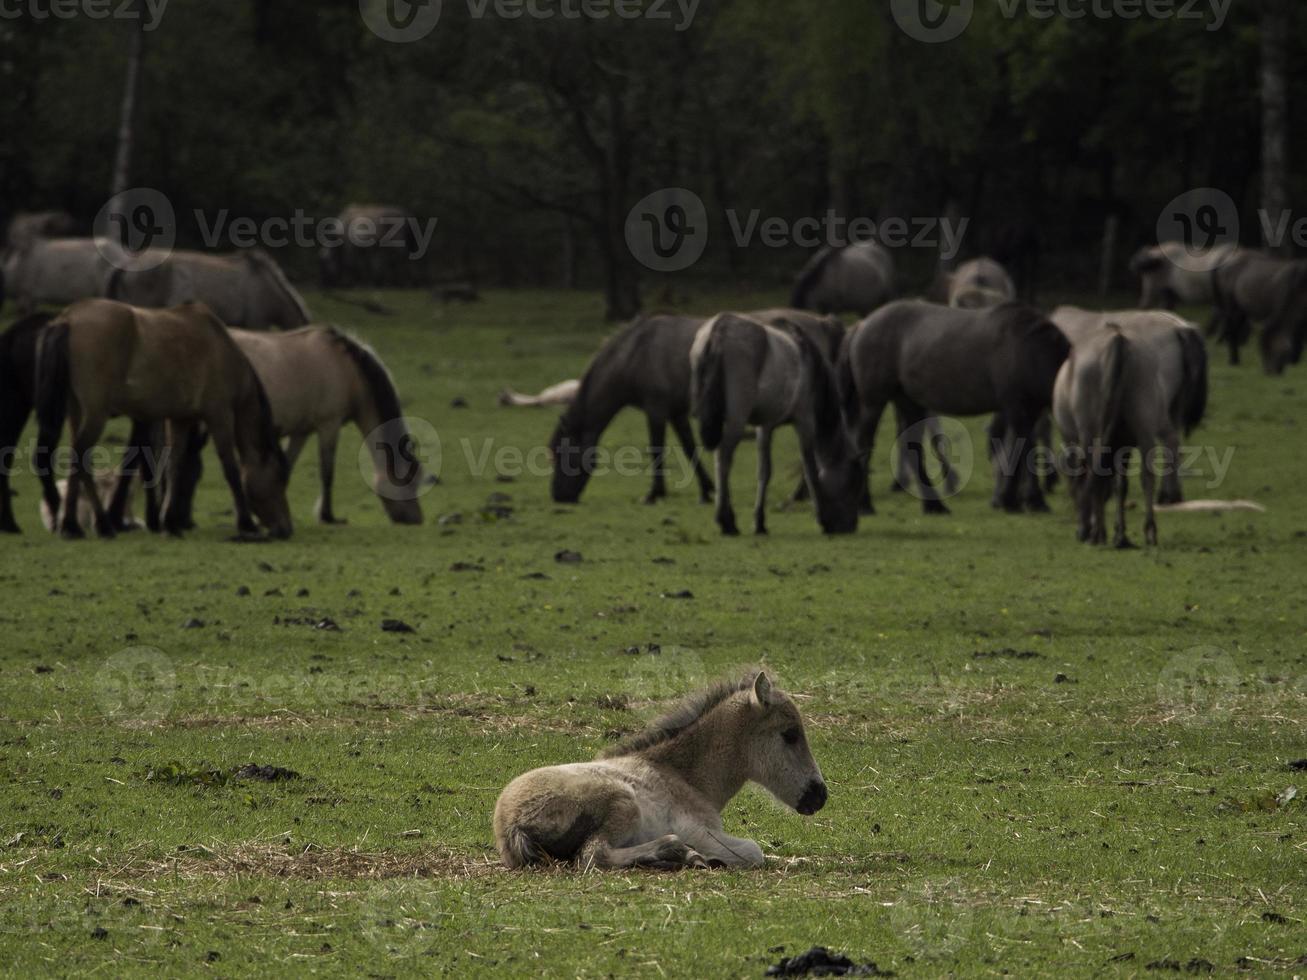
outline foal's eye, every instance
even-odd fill
[[[797,728],[786,729],[782,734],[782,738],[787,745],[796,745],[799,741],[801,737],[801,731]]]

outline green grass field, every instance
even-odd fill
[[[902,976],[1167,976],[1175,972],[1293,976],[1307,973],[1307,792],[1292,798],[1307,751],[1304,556],[1307,552],[1307,367],[1273,380],[1214,356],[1211,414],[1192,442],[1209,451],[1185,487],[1191,497],[1255,498],[1268,514],[1160,515],[1161,547],[1124,553],[1078,546],[1064,490],[1047,517],[994,513],[982,454],[950,517],[924,518],[912,497],[887,495],[889,440],[877,447],[877,513],[852,538],[823,539],[809,511],[775,513],[769,538],[724,540],[682,475],[666,503],[644,507],[645,475],[597,477],[576,509],[552,505],[538,455],[557,413],[496,407],[501,385],[531,389],[577,374],[605,333],[594,296],[513,292],[470,306],[435,307],[418,294],[384,297],[396,315],[378,317],[310,295],[316,311],[365,336],[393,368],[410,413],[438,432],[440,484],[426,498],[423,528],[390,527],[359,471],[357,432],[342,441],[336,485],[341,528],[313,524],[317,458],[309,447],[291,483],[297,534],[286,544],[231,544],[231,503],[212,459],[195,512],[202,528],[180,542],[144,535],[68,544],[40,531],[35,478],[16,478],[24,537],[0,541],[0,973],[180,976],[253,974],[759,977],[775,961],[821,944]],[[537,765],[587,759],[693,686],[763,663],[800,699],[832,799],[816,817],[803,818],[749,789],[725,813],[727,831],[762,843],[769,867],[753,873],[510,873],[497,866],[489,822],[496,795],[512,776]],[[759,308],[780,296],[695,296],[690,309]],[[794,438],[779,440],[776,507],[797,476]],[[277,783],[229,778],[244,763],[288,767],[302,778]],[[643,418],[628,412],[607,435],[611,448],[645,443]],[[734,487],[744,527],[752,494],[752,449],[744,448]],[[388,618],[411,625],[412,634],[382,631]],[[1211,459],[1231,462],[1215,487]],[[967,422],[979,448],[983,419]]]

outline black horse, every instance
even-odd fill
[[[13,513],[10,480],[18,454],[18,442],[28,419],[35,407],[36,367],[38,343],[42,332],[53,318],[52,314],[38,313],[20,320],[0,336],[0,533],[21,533]],[[52,513],[57,513],[61,499],[48,458],[34,460],[42,485],[44,498]]]

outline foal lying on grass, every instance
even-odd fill
[[[666,870],[694,867],[760,867],[765,859],[758,843],[722,833],[721,812],[748,780],[756,781],[797,812],[811,816],[827,801],[827,787],[808,746],[800,713],[789,696],[774,687],[764,671],[735,682],[723,682],[691,696],[644,731],[604,751],[597,761],[539,768],[514,779],[502,793],[495,808],[494,830],[501,859],[510,868],[553,861],[574,862],[584,868],[645,867]]]

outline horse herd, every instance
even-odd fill
[[[566,404],[549,444],[554,457],[553,500],[575,504],[595,470],[599,440],[615,414],[632,405],[647,415],[654,476],[648,502],[665,495],[666,428],[670,423],[694,468],[702,501],[711,500],[715,484],[699,461],[691,420],[698,420],[702,445],[716,457],[716,520],[724,535],[739,534],[728,484],[735,450],[750,429],[758,433],[758,480],[753,529],[764,534],[773,431],[786,423],[798,431],[805,479],[799,495],[811,495],[819,525],[829,534],[855,531],[859,514],[873,513],[867,467],[882,415],[892,404],[897,418],[896,488],[913,484],[926,513],[947,513],[943,491],[929,477],[928,450],[937,453],[946,485],[953,481],[937,417],[991,415],[989,448],[995,475],[993,506],[1011,512],[1048,510],[1044,496],[1057,474],[1041,471],[1038,449],[1050,449],[1054,422],[1064,441],[1057,468],[1069,481],[1077,510],[1079,540],[1107,543],[1106,505],[1117,495],[1113,543],[1129,547],[1125,523],[1127,475],[1134,452],[1140,456],[1147,543],[1157,543],[1155,504],[1180,505],[1179,442],[1204,418],[1208,396],[1208,356],[1200,328],[1164,309],[1097,312],[1064,305],[1048,314],[1018,300],[1011,276],[992,258],[973,259],[940,279],[927,299],[894,299],[893,258],[880,244],[864,243],[821,252],[799,274],[790,309],[720,314],[707,320],[669,314],[642,317],[606,342],[580,379],[554,386],[536,398],[505,392],[504,405]],[[1274,375],[1299,358],[1307,319],[1299,277],[1304,265],[1241,249],[1226,258],[1206,256],[1213,326],[1235,355],[1260,321],[1265,368]],[[1144,307],[1199,301],[1175,244],[1142,251],[1131,264],[1144,280]],[[833,313],[850,310],[866,315],[848,330]]]
[[[927,299],[896,299],[892,257],[880,245],[865,243],[822,252],[801,271],[790,308],[697,317],[658,314],[639,318],[604,343],[581,379],[557,385],[536,399],[507,394],[505,404],[566,404],[551,440],[553,500],[576,504],[595,470],[599,440],[616,413],[632,405],[646,414],[653,462],[649,502],[666,495],[666,431],[670,424],[693,466],[702,500],[716,498],[715,519],[724,535],[739,534],[729,478],[739,444],[756,433],[758,468],[753,530],[766,534],[773,433],[792,425],[798,433],[804,478],[794,496],[811,498],[820,528],[833,535],[856,531],[860,514],[873,512],[868,470],[881,417],[893,405],[897,424],[896,486],[914,488],[926,513],[947,513],[943,498],[954,482],[938,417],[992,414],[988,442],[995,475],[993,506],[1012,512],[1044,511],[1053,476],[1036,465],[1039,449],[1051,449],[1054,422],[1063,437],[1060,464],[1075,497],[1080,539],[1106,543],[1105,504],[1117,493],[1115,543],[1125,547],[1126,472],[1133,452],[1140,454],[1147,542],[1157,542],[1154,502],[1179,503],[1178,440],[1202,420],[1207,402],[1207,354],[1199,328],[1167,311],[1148,309],[1103,313],[1063,307],[1048,314],[1018,300],[1012,278],[993,259],[974,259],[945,276]],[[17,532],[8,481],[22,428],[34,410],[39,421],[34,462],[50,527],[67,537],[82,537],[89,521],[103,537],[137,526],[129,511],[136,476],[144,477],[147,527],[179,535],[189,528],[202,446],[212,440],[233,498],[239,533],[287,537],[293,528],[285,493],[290,470],[310,436],[317,436],[322,486],[316,516],[334,524],[333,469],[339,431],[347,422],[359,426],[374,467],[373,487],[392,522],[420,524],[422,488],[436,478],[423,472],[390,374],[372,349],[333,327],[306,325],[308,310],[270,259],[258,253],[229,257],[178,252],[146,269],[110,263],[102,298],[79,299],[57,315],[27,312],[0,340],[0,530]],[[1244,251],[1210,263],[1205,294],[1165,244],[1135,257],[1148,306],[1209,298],[1222,337],[1247,336],[1260,320],[1267,370],[1281,370],[1301,353],[1300,265]],[[261,319],[258,304],[223,302],[230,283],[215,271],[223,262],[264,272],[286,304],[270,303],[272,321]],[[134,423],[122,466],[103,493],[89,460],[110,418],[127,417]],[[101,269],[102,242],[35,236],[10,249],[10,269],[46,248]],[[73,449],[66,488],[55,482],[51,460],[66,423]],[[931,482],[930,452],[940,458],[944,488]],[[834,314],[850,310],[866,315],[850,329]],[[715,457],[711,476],[697,452],[697,440]],[[38,290],[24,295],[44,303],[67,298]],[[297,330],[261,333],[269,321]]]

